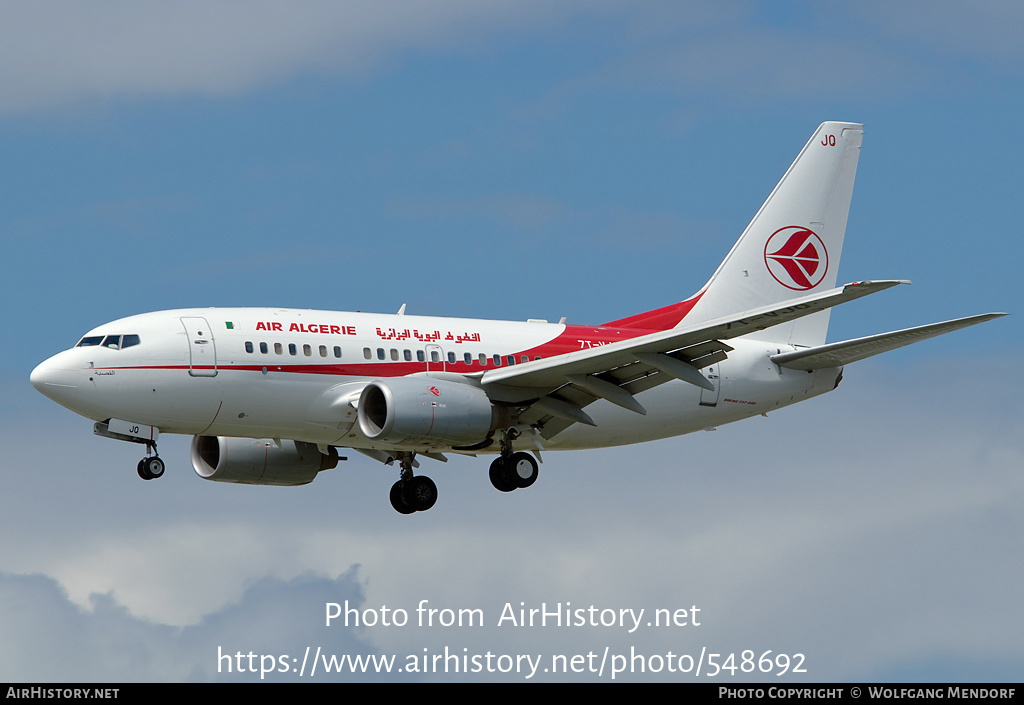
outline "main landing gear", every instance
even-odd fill
[[[410,452],[398,453],[401,466],[401,478],[392,487],[390,493],[390,500],[394,509],[402,514],[411,514],[418,511],[425,511],[433,507],[437,499],[437,489],[435,484],[428,476],[413,476],[412,465],[415,454]]]
[[[164,462],[157,456],[156,443],[147,444],[147,452],[152,452],[152,454],[140,460],[137,466],[137,472],[140,478],[144,480],[150,480],[159,478],[163,476],[165,468]]]
[[[539,465],[534,456],[526,452],[514,452],[512,443],[518,434],[512,429],[502,433],[500,444],[500,455],[490,464],[489,475],[490,481],[495,488],[503,492],[510,492],[517,489],[529,487],[535,483],[539,474]],[[386,460],[389,466],[397,456],[401,466],[401,477],[391,488],[389,498],[394,509],[401,514],[409,514],[430,509],[436,502],[438,494],[436,485],[428,476],[413,476],[414,452],[401,452]]]
[[[525,452],[512,452],[512,441],[515,437],[512,432],[502,433],[501,443],[501,454],[492,463],[489,470],[489,477],[493,486],[500,491],[507,492],[531,486],[537,479],[539,472],[539,465],[533,456]]]
[[[539,467],[536,460],[527,452],[517,452],[507,456],[500,456],[492,462],[489,471],[489,477],[493,486],[500,491],[507,492],[531,486],[537,479],[539,472]]]

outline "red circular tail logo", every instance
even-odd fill
[[[828,256],[826,247],[820,237],[810,229],[800,226],[788,226],[775,231],[766,243],[764,258],[767,267],[773,278],[785,287],[800,291],[812,289],[824,279],[828,265]]]

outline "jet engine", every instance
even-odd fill
[[[335,448],[331,447],[329,455],[322,454],[316,445],[299,441],[205,436],[194,436],[191,445],[191,460],[196,473],[204,479],[213,481],[263,485],[290,486],[309,484],[320,471],[336,467],[339,457]]]
[[[456,446],[472,445],[486,440],[493,431],[508,424],[508,413],[506,409],[494,405],[483,390],[470,385],[427,377],[417,376],[372,381],[364,388],[358,401],[358,420],[361,431],[368,439],[395,444],[424,443],[429,445]]]

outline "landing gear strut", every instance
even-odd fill
[[[413,476],[412,465],[415,454],[410,452],[398,453],[401,466],[401,478],[392,487],[390,493],[390,500],[394,509],[402,514],[411,514],[418,511],[425,511],[434,506],[438,495],[436,485],[428,476]]]
[[[146,457],[139,461],[137,468],[137,472],[140,478],[147,480],[157,479],[163,475],[165,468],[164,463],[157,455],[156,443],[147,444],[147,452],[152,452],[152,455]]]
[[[517,435],[514,430],[502,433],[501,444],[501,454],[492,463],[489,470],[489,477],[493,486],[500,491],[507,492],[531,486],[536,480],[539,474],[539,466],[533,456],[525,452],[512,452],[512,442]]]

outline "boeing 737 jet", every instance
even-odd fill
[[[863,134],[861,124],[826,122],[819,127],[707,283],[685,301],[592,327],[535,320],[512,322],[405,315],[405,306],[396,314],[257,308],[184,309],[141,314],[106,323],[88,332],[75,346],[44,361],[30,375],[36,390],[93,422],[97,435],[146,445],[136,470],[147,481],[165,473],[156,447],[159,434],[192,434],[191,461],[198,476],[218,482],[302,486],[339,462],[338,449],[348,448],[400,469],[389,498],[396,511],[407,514],[432,508],[438,495],[434,482],[418,471],[420,457],[443,462],[447,453],[496,455],[489,467],[490,482],[503,493],[528,487],[536,481],[542,451],[625,445],[684,434],[758,415],[831,391],[841,382],[845,364],[1006,314],[990,313],[834,343],[825,343],[831,307],[907,282],[863,281],[835,286]]]

